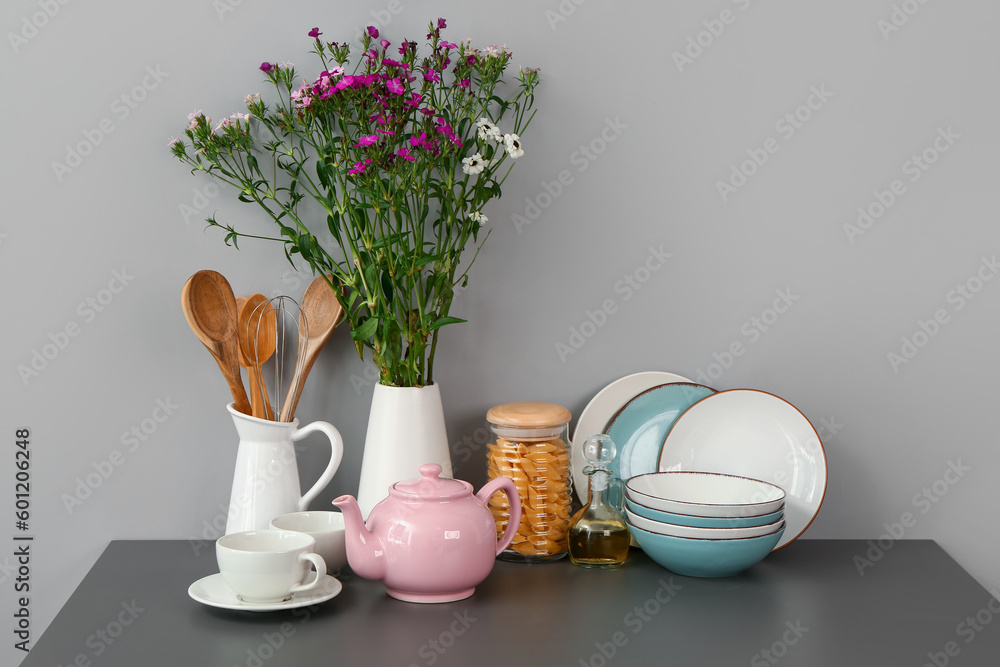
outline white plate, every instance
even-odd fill
[[[260,612],[285,610],[317,604],[328,600],[341,593],[342,585],[334,576],[326,575],[324,582],[314,589],[293,595],[292,599],[283,602],[265,603],[251,603],[242,601],[225,581],[219,572],[194,582],[188,589],[188,593],[191,598],[205,605],[234,610]]]
[[[583,503],[587,502],[588,486],[587,477],[583,472],[586,462],[582,453],[583,444],[589,436],[606,432],[609,423],[616,413],[636,395],[658,385],[679,382],[690,382],[690,379],[668,372],[648,371],[625,376],[611,383],[596,394],[582,411],[577,422],[571,442],[571,460],[573,480],[577,495]]]
[[[774,550],[780,549],[798,538],[811,524],[823,502],[827,481],[826,456],[818,434],[805,416],[793,406],[777,396],[757,390],[739,389],[720,392],[707,397],[690,408],[677,419],[665,439],[659,460],[659,471],[695,471],[725,473],[771,482],[786,491],[785,514],[787,529]]]

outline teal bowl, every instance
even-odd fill
[[[636,515],[655,521],[689,527],[712,528],[735,528],[756,527],[777,522],[783,518],[783,509],[772,513],[758,516],[740,517],[707,517],[678,514],[657,510],[635,502],[631,499],[626,497],[625,501],[626,507]]]
[[[674,537],[646,531],[629,525],[630,532],[643,551],[660,565],[677,574],[693,577],[712,578],[732,576],[747,569],[767,556],[781,538],[784,528],[763,537],[721,540]]]

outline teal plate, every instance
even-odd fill
[[[676,419],[695,403],[715,393],[714,389],[694,383],[668,383],[651,388],[633,397],[612,419],[607,428],[607,433],[615,443],[618,453],[610,466],[613,476],[626,480],[636,475],[657,472],[660,451],[665,437]]]

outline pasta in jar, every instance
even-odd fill
[[[488,478],[492,479],[502,476],[510,478],[518,491],[522,508],[520,524],[511,544],[499,557],[508,560],[549,560],[562,557],[567,553],[566,537],[571,515],[572,494],[569,450],[566,443],[566,431],[571,415],[564,407],[546,403],[515,403],[492,407],[487,417],[495,437],[487,449]],[[499,535],[503,534],[509,522],[509,504],[504,496],[494,495],[489,502]]]

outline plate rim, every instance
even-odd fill
[[[821,496],[811,516],[805,525],[798,533],[782,544],[776,545],[772,553],[780,550],[793,543],[806,532],[815,520],[824,503],[828,487],[829,469],[829,462],[822,439],[812,423],[799,408],[779,395],[761,389],[745,388],[735,388],[719,391],[700,400],[679,416],[664,437],[657,463],[657,467],[660,472],[666,472],[660,469],[664,448],[672,432],[681,419],[699,404],[709,399],[736,392],[755,393],[765,395],[778,400],[789,406],[799,414],[815,435],[823,462],[823,480]],[[786,492],[786,500],[789,493],[782,487]],[[726,474],[737,474],[735,473],[722,473]]]

